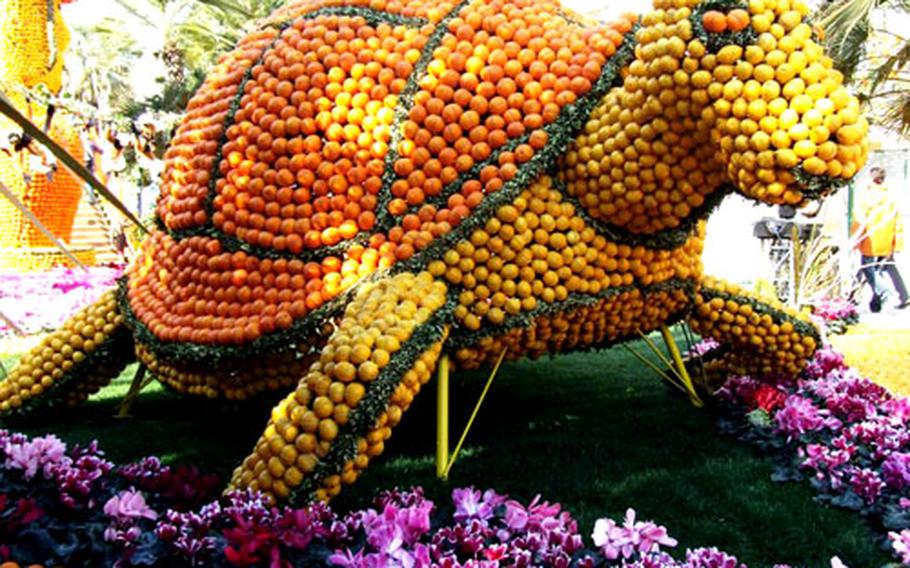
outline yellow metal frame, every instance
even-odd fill
[[[624,348],[671,385],[688,395],[694,407],[703,407],[704,403],[698,395],[675,341],[670,330],[666,325],[662,325],[660,329],[664,342],[669,353],[669,357],[645,334],[639,331],[639,335],[646,345],[666,367],[666,371],[628,345],[623,343]]]
[[[462,447],[504,359],[507,349],[503,349],[491,373],[453,452],[450,457],[448,452],[449,436],[449,376],[450,366],[448,356],[443,356],[440,362],[438,370],[437,411],[437,443],[436,466],[437,477],[442,480],[447,480],[450,472],[461,451]]]
[[[114,416],[117,418],[129,418],[132,406],[141,391],[149,385],[155,378],[150,374],[146,378],[146,367],[140,363],[135,373],[129,390],[120,403],[117,414]]]

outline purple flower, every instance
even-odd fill
[[[828,411],[820,409],[808,398],[798,395],[794,395],[787,398],[783,406],[773,418],[778,431],[787,435],[789,439],[797,438],[801,435],[828,427],[834,428],[839,427],[840,422],[828,416]]]
[[[633,508],[628,508],[626,514],[623,525],[619,526],[610,519],[600,519],[596,522],[592,535],[595,545],[601,549],[604,556],[609,560],[614,560],[621,557],[625,559],[632,558],[635,553],[659,553],[661,546],[673,547],[677,546],[677,541],[668,536],[666,528],[649,521],[636,521],[636,514]]]
[[[741,564],[736,557],[732,556],[720,551],[714,547],[709,548],[700,548],[693,550],[688,550],[686,554],[686,559],[685,568],[747,568],[746,564]]]
[[[879,497],[885,485],[880,476],[876,471],[865,468],[855,468],[850,475],[850,481],[851,487],[856,494],[865,500],[867,504],[874,503]]]
[[[626,549],[627,542],[626,531],[614,521],[608,518],[604,518],[596,520],[592,535],[594,545],[601,549],[603,556],[609,560],[614,560],[621,557],[626,558],[631,557],[632,549]]]
[[[452,495],[453,503],[455,507],[454,519],[458,521],[463,521],[471,519],[476,519],[485,521],[492,517],[494,512],[495,507],[503,503],[505,499],[497,494],[492,490],[488,490],[482,494],[479,490],[470,487],[461,489],[454,489]]]
[[[630,507],[627,511],[623,526],[628,532],[631,543],[641,553],[660,552],[660,546],[675,547],[677,543],[676,539],[669,537],[666,528],[658,525],[651,521],[635,521],[635,510]]]
[[[892,548],[896,556],[905,564],[910,563],[910,529],[905,529],[899,532],[889,532],[888,537],[891,542]]]
[[[900,490],[910,485],[910,453],[900,452],[894,452],[887,457],[882,464],[882,476],[885,482],[889,487]]]
[[[120,493],[109,499],[104,505],[103,510],[105,514],[117,521],[126,522],[135,519],[144,518],[153,520],[158,517],[157,513],[148,506],[142,493],[132,488]]]
[[[25,441],[17,443],[8,443],[4,450],[7,457],[5,466],[14,469],[23,470],[25,479],[29,480],[36,474],[39,469],[46,469],[47,466],[59,463],[65,457],[66,445],[54,435],[48,435],[43,437],[34,438],[31,442]]]

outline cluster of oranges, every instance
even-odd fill
[[[32,148],[12,153],[0,152],[0,182],[16,196],[43,225],[61,241],[69,242],[75,217],[82,194],[82,186],[77,177],[61,164],[50,163],[33,143]],[[0,200],[0,248],[40,248],[56,246],[33,222],[8,200],[4,198]],[[79,136],[64,118],[58,117],[53,123],[50,135],[78,160],[83,154]]]
[[[17,365],[0,385],[0,413],[6,413],[21,408],[32,400],[48,393],[70,373],[79,371],[77,366],[109,340],[123,324],[123,317],[119,314],[116,293],[112,291],[104,294],[98,301],[82,310],[66,322],[64,326],[46,336],[38,345],[23,356]],[[68,405],[76,405],[112,379],[126,363],[121,353],[108,362],[103,362],[87,371],[88,375],[73,384],[74,388],[63,397]]]
[[[764,297],[759,298],[734,285],[706,277],[703,290],[696,294],[695,311],[689,321],[693,330],[705,337],[710,336],[732,347],[732,353],[723,360],[724,372],[753,373],[783,372],[793,375],[797,375],[818,346],[817,333],[806,333],[815,327],[808,321],[808,316],[778,302]],[[770,306],[771,310],[764,309],[758,305]]]
[[[396,178],[390,186],[391,198],[387,210],[401,223],[389,232],[389,239],[405,250],[398,256],[406,258],[458,224],[483,202],[484,196],[498,191],[518,174],[520,168],[548,145],[550,136],[545,127],[557,121],[563,109],[589,92],[632,24],[627,18],[607,28],[581,28],[560,16],[557,2],[499,1],[468,4],[450,21],[413,98],[407,116],[400,126],[402,136],[393,165]]]
[[[446,287],[425,271],[417,275],[405,273],[363,288],[347,308],[339,326],[294,392],[274,409],[270,423],[253,452],[234,473],[232,486],[259,490],[283,499],[327,457],[333,443],[343,432],[352,414],[361,411],[361,404],[373,383],[418,327],[429,319],[446,302]],[[395,378],[396,388],[391,400],[376,401],[385,411],[361,444],[363,458],[356,460],[362,470],[368,458],[382,453],[383,443],[422,384],[429,379],[441,346],[441,337],[439,342],[418,360],[411,372]],[[328,496],[340,491],[341,474],[323,480]],[[344,481],[353,482],[358,470],[353,462],[345,471]]]
[[[236,401],[248,400],[265,391],[274,391],[288,388],[296,384],[312,362],[312,358],[300,353],[296,350],[286,350],[273,355],[242,362],[237,365],[223,365],[214,370],[208,367],[196,367],[160,358],[147,347],[140,343],[136,345],[136,357],[157,379],[177,392],[214,399],[219,398]]]
[[[265,22],[274,25],[278,25],[318,9],[325,9],[330,10],[336,7],[369,9],[375,13],[379,13],[406,18],[424,19],[432,23],[440,22],[454,8],[454,3],[448,0],[300,0],[291,0],[271,14]]]
[[[222,57],[198,91],[189,101],[184,118],[174,135],[165,154],[165,168],[161,182],[161,193],[156,209],[157,216],[169,230],[183,230],[204,225],[209,220],[206,205],[209,198],[210,186],[231,104],[235,98],[248,70],[277,36],[277,30],[266,28],[247,35],[235,49]]]
[[[708,38],[697,37],[693,28],[693,1],[681,3],[661,0],[655,3],[656,10],[644,16],[637,34],[636,60],[630,65],[622,87],[611,91],[565,156],[565,174],[570,194],[577,196],[593,217],[636,232],[649,232],[676,227],[729,178],[743,194],[771,203],[797,203],[815,195],[803,193],[799,178],[802,172],[835,180],[850,178],[865,161],[867,124],[859,113],[858,101],[847,93],[840,75],[812,37],[812,28],[803,21],[808,10],[802,0],[749,0],[747,10],[737,9],[721,14],[712,10],[701,15]],[[746,23],[757,40],[745,47],[729,41],[713,52],[704,43],[721,32],[743,30]]]
[[[177,242],[162,232],[155,232],[146,239],[136,259],[128,269],[129,281],[128,296],[134,316],[160,340],[213,344],[242,344],[276,330],[288,329],[294,321],[322,305],[379,268],[388,268],[392,263],[375,249],[357,245],[348,250],[345,261],[331,255],[321,261],[312,261],[260,258],[242,251],[226,252],[219,241],[208,237],[189,237]]]
[[[216,185],[213,221],[216,228],[254,246],[294,253],[337,244],[373,228],[398,99],[433,27],[418,29],[383,24],[368,26],[362,17],[321,16],[311,19],[297,19],[253,69],[223,147],[222,175]]]
[[[502,188],[527,161],[549,144],[548,125],[554,126],[563,109],[589,92],[632,24],[630,17],[609,26],[584,27],[565,18],[556,1],[498,0],[468,3],[449,15],[444,4],[405,2],[356,4],[347,12],[331,13],[337,2],[296,2],[282,10],[223,60],[195,98],[168,154],[158,215],[172,235],[157,232],[144,244],[142,257],[130,270],[130,302],[138,318],[160,340],[215,344],[243,343],[288,325],[329,301],[371,272],[408,259],[469,216],[486,195]],[[287,268],[291,280],[274,273],[279,265]],[[219,242],[246,253],[226,254]],[[269,260],[263,256],[320,260]],[[184,228],[203,233],[187,238]]]
[[[637,288],[617,292],[590,304],[536,317],[530,326],[511,329],[505,333],[484,337],[471,346],[458,349],[454,355],[459,368],[477,368],[495,362],[505,348],[508,359],[534,358],[550,353],[564,352],[587,347],[604,346],[635,336],[639,331],[646,332],[654,330],[684,309],[690,301],[686,286],[680,285],[643,292]]]
[[[503,206],[486,223],[428,265],[430,273],[462,288],[455,316],[469,330],[481,329],[483,323],[502,324],[507,317],[535,310],[540,304],[552,304],[578,294],[598,294],[607,289],[636,284],[648,286],[672,279],[696,279],[701,273],[700,258],[705,227],[700,226],[681,247],[670,250],[661,250],[639,245],[618,244],[609,240],[586,223],[547,176],[542,176],[511,203]]]

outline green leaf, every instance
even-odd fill
[[[4,95],[0,93],[0,113],[14,122],[23,129],[24,133],[44,146],[62,163],[78,177],[89,185],[122,213],[142,231],[148,234],[148,231],[137,217],[98,180],[93,175],[86,167],[73,157],[63,148],[49,137],[41,128],[37,127],[16,109],[10,100]]]

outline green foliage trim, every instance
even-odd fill
[[[841,178],[836,178],[826,175],[817,175],[809,174],[801,165],[791,169],[791,172],[796,179],[802,194],[809,199],[816,199],[824,197],[837,191],[848,184],[848,180]]]

